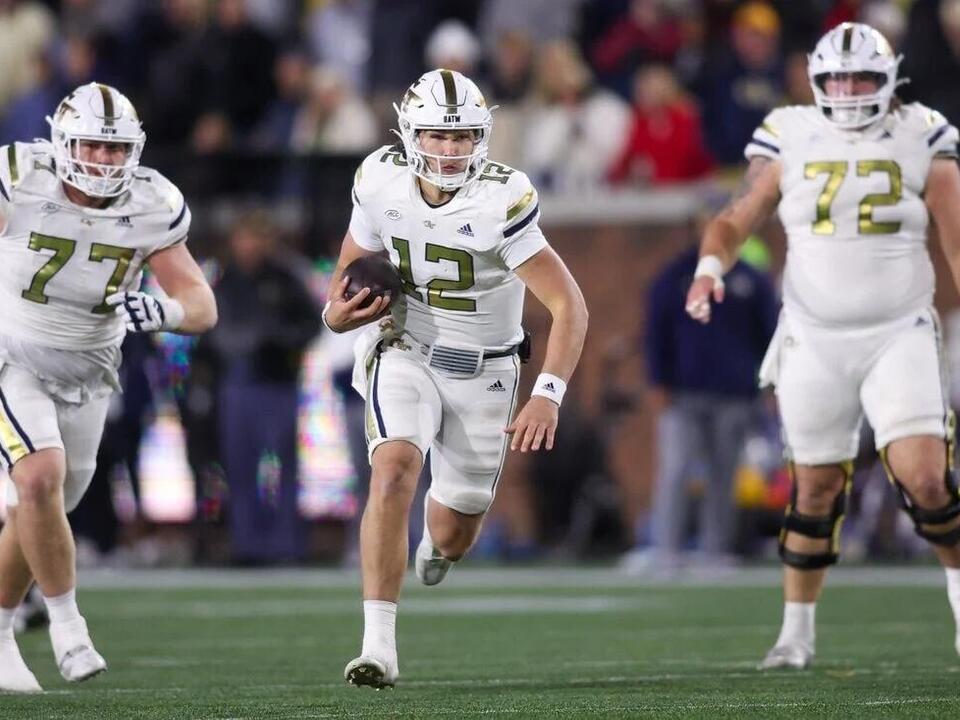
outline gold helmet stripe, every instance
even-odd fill
[[[109,88],[102,84],[98,84],[97,86],[101,93],[103,101],[105,124],[107,126],[113,126],[115,117],[114,104],[113,98]]]
[[[456,113],[458,104],[457,99],[456,84],[452,72],[441,68],[440,72],[444,87],[446,103],[448,107],[448,113]]]
[[[844,34],[842,44],[842,52],[845,54],[849,54],[851,51],[852,37],[854,28],[851,26],[845,27]]]

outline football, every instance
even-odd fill
[[[385,257],[380,255],[371,255],[357,258],[346,267],[344,274],[350,279],[343,297],[348,300],[365,287],[369,287],[371,291],[359,308],[368,307],[376,298],[389,292],[394,301],[402,292],[402,282],[396,267]]]

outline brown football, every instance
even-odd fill
[[[347,301],[365,287],[369,287],[371,292],[363,301],[359,308],[364,308],[370,305],[376,298],[389,292],[393,301],[398,298],[402,290],[402,282],[396,267],[391,264],[388,258],[380,255],[371,255],[357,258],[346,267],[344,274],[350,279],[344,295]]]

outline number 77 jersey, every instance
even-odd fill
[[[4,223],[0,240],[0,334],[52,348],[71,350],[92,350],[121,344],[125,328],[104,299],[115,292],[139,287],[143,265],[152,253],[184,241],[190,225],[190,213],[179,190],[155,170],[139,167],[129,190],[103,209],[92,209],[73,204],[66,196],[55,169],[52,146],[48,142],[14,143],[0,148],[0,214]]]
[[[816,107],[788,107],[774,110],[755,132],[744,153],[748,158],[767,157],[782,162],[779,214],[787,234],[788,248],[784,279],[784,305],[788,313],[807,323],[833,327],[856,327],[891,321],[933,304],[934,272],[926,245],[928,213],[923,196],[931,163],[937,158],[957,159],[958,132],[941,114],[915,102],[897,108],[867,130],[839,130],[828,125]]]
[[[524,286],[513,271],[548,244],[538,226],[539,210],[537,193],[525,174],[498,163],[488,162],[478,178],[438,208],[424,201],[415,176],[408,170],[401,148],[384,146],[366,158],[357,172],[353,192],[353,209],[349,233],[360,247],[372,251],[386,251],[403,279],[404,299],[394,305],[393,316],[400,328],[425,345],[437,342],[505,349],[521,340]]]

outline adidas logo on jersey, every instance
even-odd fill
[[[458,233],[467,236],[474,237],[474,233],[472,230],[470,223],[466,223],[457,230]]]
[[[132,223],[129,216],[121,216],[117,222],[117,226],[130,228],[133,227]]]
[[[488,386],[487,391],[492,392],[505,392],[506,388],[499,379],[492,384]]]

